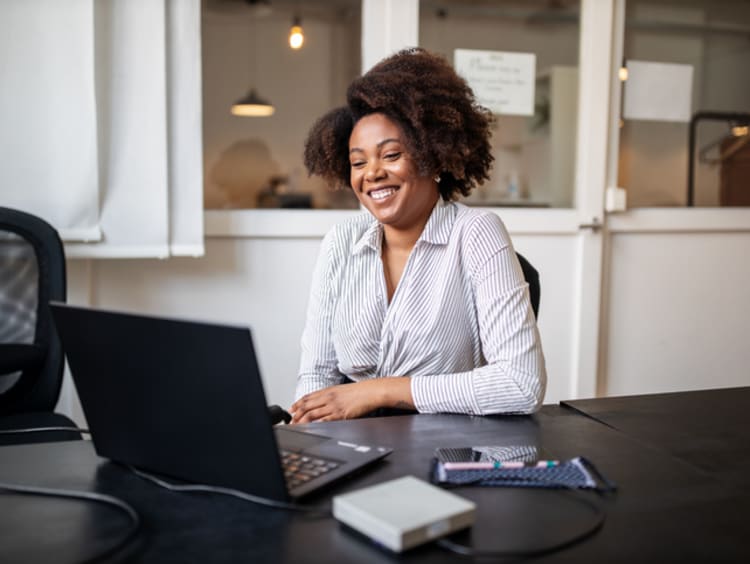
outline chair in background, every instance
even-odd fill
[[[518,259],[523,272],[524,278],[529,285],[530,299],[533,311],[536,318],[538,321],[538,313],[540,301],[540,280],[538,271],[534,268],[528,260],[519,253],[516,253]]]
[[[48,300],[66,301],[66,271],[63,245],[55,229],[40,218],[17,210],[0,207],[0,445],[80,439],[80,433],[67,431],[53,431],[34,433],[3,434],[2,431],[46,427],[77,427],[70,419],[54,412],[61,388],[64,365],[64,354],[52,320]]]

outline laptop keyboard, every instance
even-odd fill
[[[323,475],[339,467],[340,463],[332,460],[289,451],[281,449],[280,451],[282,464],[287,485],[291,489],[302,485],[312,479]]]

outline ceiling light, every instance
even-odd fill
[[[301,19],[296,15],[293,20],[292,26],[289,33],[289,44],[292,49],[296,50],[300,49],[303,45],[304,41],[304,37],[303,30],[301,26]]]
[[[251,89],[248,94],[235,102],[230,109],[233,115],[245,117],[261,117],[273,115],[275,108],[266,100],[258,96],[255,90]]]

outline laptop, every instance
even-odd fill
[[[54,321],[61,339],[97,455],[147,471],[195,483],[226,487],[280,501],[301,498],[388,455],[391,449],[341,441],[289,427],[272,425],[254,350],[251,330],[245,327],[164,318],[86,308],[50,302]]]

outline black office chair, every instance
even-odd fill
[[[529,285],[530,299],[533,311],[537,321],[540,302],[540,279],[538,271],[534,268],[528,260],[519,253],[516,254],[522,269],[525,280]]]
[[[42,219],[21,211],[0,207],[0,445],[80,439],[80,433],[66,431],[14,434],[1,433],[2,431],[46,427],[77,427],[70,419],[53,411],[59,397],[64,367],[64,354],[52,320],[48,304],[49,300],[66,301],[66,272],[64,250],[56,230]]]

